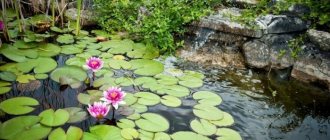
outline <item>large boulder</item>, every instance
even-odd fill
[[[90,26],[97,25],[97,23],[95,19],[95,13],[92,12],[92,10],[82,10],[81,13],[81,25],[86,26]],[[77,9],[75,8],[70,8],[65,11],[65,17],[69,20],[71,20],[76,21],[78,16],[77,11]]]
[[[261,26],[266,31],[263,33],[270,34],[288,33],[297,32],[303,31],[309,28],[309,23],[297,17],[284,15],[267,15],[259,17],[256,20],[259,26]]]
[[[227,9],[223,9],[212,15],[203,18],[199,21],[193,22],[193,25],[200,27],[207,28],[217,31],[225,32],[226,33],[230,33],[243,36],[251,37],[255,37],[260,38],[263,34],[263,30],[259,27],[252,27],[258,25],[248,26],[233,20],[232,19],[231,17],[235,16],[237,17],[241,16],[240,9],[236,8],[229,8]]]
[[[307,31],[307,34],[311,42],[312,42],[318,46],[320,50],[326,51],[330,51],[330,33],[322,31],[314,30],[315,29],[311,29]]]
[[[269,66],[269,57],[270,51],[269,47],[265,44],[257,40],[253,40],[253,41],[248,42],[243,45],[242,49],[244,53],[245,61],[248,66],[258,68],[265,68]]]
[[[325,84],[330,90],[330,53],[328,52],[320,51],[310,46],[307,46],[303,51],[296,62],[295,63],[292,71],[291,76],[302,81],[309,82],[317,82]]]

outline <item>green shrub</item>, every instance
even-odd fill
[[[143,41],[147,43],[151,43],[158,47],[163,52],[168,52],[170,53],[176,49],[178,44],[173,36],[182,34],[184,30],[183,26],[190,22],[210,13],[212,4],[213,6],[215,2],[220,0],[130,0],[94,0],[95,8],[98,13],[97,19],[100,25],[106,30],[111,32],[124,31],[128,32],[132,38]]]

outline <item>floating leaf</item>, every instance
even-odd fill
[[[52,31],[59,33],[66,33],[72,31],[72,29],[67,28],[61,29],[57,27],[54,26],[50,28]]]
[[[74,45],[63,45],[61,51],[62,54],[68,54],[66,55],[75,54],[82,53],[83,52],[83,48],[79,48]]]
[[[86,105],[91,104],[91,99],[90,95],[82,93],[80,93],[79,95],[78,93],[77,99],[79,102],[80,103]]]
[[[222,111],[215,107],[210,105],[204,104],[199,104],[194,106],[193,113],[197,116],[203,119],[210,120],[219,120],[223,118],[223,111]]]
[[[65,64],[68,65],[80,67],[84,65],[85,65],[86,61],[86,59],[85,58],[77,57],[71,57],[73,58],[68,58],[70,59],[66,60]]]
[[[48,137],[49,140],[79,140],[81,139],[83,135],[83,131],[79,128],[78,127],[70,126],[66,134],[65,132],[62,128],[58,128],[52,131]]]
[[[63,66],[65,67],[58,68],[53,71],[50,75],[51,79],[57,82],[60,82],[60,77],[67,77],[80,81],[84,81],[87,77],[87,75],[85,71],[78,67],[70,66]]]
[[[142,129],[137,130],[140,132],[139,137],[140,140],[153,140],[154,137],[154,133],[152,132],[146,131]]]
[[[234,124],[234,120],[232,116],[228,113],[227,112],[223,112],[224,117],[222,118],[224,119],[214,121],[210,121],[211,123],[220,127],[230,126]]]
[[[116,69],[122,69],[120,68],[125,69],[130,69],[132,67],[131,63],[124,60],[120,60],[110,59],[111,60],[107,60],[106,62],[111,68]]]
[[[135,74],[147,76],[152,76],[160,73],[163,72],[164,68],[163,64],[157,61],[144,59],[136,59],[138,60],[133,60],[129,62],[132,64],[132,68],[130,69],[133,69]]]
[[[210,140],[209,138],[199,134],[193,133],[195,132],[185,131],[178,131],[180,132],[176,132],[173,134],[171,136],[173,140]]]
[[[7,45],[9,46],[5,46],[1,49],[1,53],[6,57],[11,60],[18,62],[23,62],[28,60],[28,58],[36,58],[38,55],[38,53],[34,51],[30,50],[20,50],[14,47]]]
[[[34,108],[30,106],[34,106],[39,105],[38,101],[33,98],[27,97],[14,97],[1,102],[0,105],[0,109],[6,113],[8,114],[15,115],[20,115],[32,112],[34,109]]]
[[[131,105],[137,102],[138,99],[132,94],[130,93],[126,93],[126,95],[124,99],[124,100],[126,104],[127,105]]]
[[[190,88],[197,88],[202,86],[203,85],[203,81],[200,79],[193,76],[189,76],[185,75],[186,76],[182,76],[178,78],[180,79],[179,84]]]
[[[119,77],[121,78],[117,78],[115,81],[115,83],[121,86],[130,86],[134,84],[134,80],[132,78],[126,77]]]
[[[92,56],[99,56],[102,52],[98,50],[90,49],[86,49],[88,50],[84,50],[86,51],[83,53],[88,54]]]
[[[138,113],[133,113],[135,114],[132,114],[126,117],[128,118],[126,119],[137,120],[141,118],[141,115]]]
[[[126,119],[120,119],[118,123],[117,121],[117,126],[121,128],[134,128],[135,127],[135,123],[133,121]]]
[[[114,54],[126,54],[124,53],[132,51],[134,43],[132,40],[127,39],[119,41],[113,40],[109,41],[114,43],[111,43],[109,46],[111,47],[109,51],[107,52]]]
[[[84,132],[83,135],[82,140],[100,140],[100,138],[96,135],[92,134],[88,132]]]
[[[124,140],[124,139],[121,135],[121,129],[118,128],[114,126],[104,125],[95,125],[97,126],[90,127],[90,132],[95,135],[97,136],[103,140]]]
[[[37,44],[35,43],[27,43],[21,40],[17,40],[13,45],[13,47],[15,47],[21,49],[25,49],[37,47]]]
[[[40,122],[40,123],[47,126],[59,126],[64,124],[68,121],[70,116],[69,112],[63,109],[59,109],[54,112],[54,110],[52,109],[49,109],[45,110],[38,115],[42,118]]]
[[[48,74],[35,74],[34,78],[35,77],[37,79],[47,79],[48,78]]]
[[[54,60],[50,58],[45,58],[39,57],[39,58],[34,61],[36,61],[36,65],[34,69],[34,73],[46,73],[51,71],[57,67],[57,62]],[[45,65],[46,64],[48,65]]]
[[[125,106],[122,106],[116,111],[120,114],[126,116],[132,115],[135,111],[134,109],[130,107],[125,104]],[[127,96],[126,94],[125,99]]]
[[[188,76],[192,76],[197,78],[199,79],[203,79],[206,77],[201,73],[197,72],[188,70],[186,70],[185,69],[184,74]]]
[[[133,95],[136,97],[138,97],[138,103],[140,104],[149,106],[158,104],[159,102],[160,104],[160,97],[158,95],[148,92],[138,92]]]
[[[181,104],[181,100],[178,98],[173,96],[167,95],[163,96],[162,95],[161,103],[167,106],[172,107],[179,107]]]
[[[221,136],[216,138],[218,139],[216,140],[242,140],[242,139],[239,133],[231,129],[227,128],[219,128],[216,133],[217,136]]]
[[[0,125],[0,139],[12,139],[17,135],[19,135],[28,128],[32,127],[40,121],[40,117],[36,116],[18,116],[20,117],[16,117],[9,120]]]
[[[153,140],[171,140],[170,134],[169,136],[167,133],[161,132],[157,132],[157,134],[156,132]]]
[[[43,139],[50,133],[51,129],[52,128],[48,127],[38,124],[35,125],[28,128],[25,128],[25,130],[19,134],[14,137],[13,139],[18,140],[30,140]]]
[[[66,140],[67,138],[65,131],[61,128],[60,127],[52,131],[48,137],[49,140]]]
[[[62,34],[64,35],[59,35],[57,39],[55,40],[58,42],[64,44],[70,44],[74,42],[74,39],[72,35],[68,34]]]
[[[28,83],[33,80],[36,80],[34,76],[29,74],[24,74],[26,75],[22,74],[24,75],[18,75],[16,81],[18,81],[20,83]]]
[[[166,131],[169,127],[169,122],[164,117],[154,113],[145,113],[140,116],[143,118],[141,118],[135,122],[138,127],[144,130],[152,132],[157,132]]]
[[[11,89],[11,87],[0,87],[0,95],[3,94],[4,94],[10,91]]]
[[[13,73],[12,72],[4,71],[5,72],[0,72],[0,79],[4,80],[5,81],[11,81],[11,82],[16,80],[17,76]]]
[[[69,123],[75,123],[80,122],[86,119],[87,119],[87,114],[82,108],[74,107],[67,107],[69,108],[64,108],[64,110],[66,110],[69,114],[70,116],[68,121],[66,122]]]
[[[160,94],[166,94],[171,95],[177,97],[183,97],[189,95],[190,92],[188,88],[182,86],[176,85],[170,85],[168,86],[159,86],[159,89],[157,89],[157,93]],[[152,88],[151,90],[153,90]]]
[[[134,81],[135,84],[138,85],[148,84],[153,83],[157,83],[156,79],[151,77],[138,77],[140,78],[136,78]]]
[[[140,103],[136,103],[130,106],[130,107],[134,108],[136,113],[142,113],[147,111],[148,109],[148,107],[144,105],[138,104]]]
[[[105,76],[103,77],[98,79],[94,81],[93,85],[94,87],[98,87],[106,85],[109,87],[118,85],[115,83],[115,79],[110,77],[111,76]]]
[[[159,74],[155,76],[158,80],[156,81],[160,84],[165,85],[176,85],[179,80],[176,78],[172,76],[163,74]]]
[[[132,48],[132,51],[128,52],[127,51],[127,56],[131,58],[142,58],[145,53],[146,49],[145,45],[142,43],[135,43]]]
[[[193,98],[196,100],[199,100],[198,103],[211,105],[214,106],[221,104],[222,100],[220,96],[212,92],[206,91],[201,91],[197,92],[193,94]]]
[[[37,49],[36,47],[39,56],[44,57],[52,57],[58,55],[60,53],[61,49],[60,47],[54,44],[50,43],[42,43],[42,45],[41,43]]]
[[[191,121],[190,125],[193,130],[198,133],[204,135],[209,136],[215,134],[217,130],[215,125],[212,124],[206,120],[202,119],[200,121],[196,119],[192,120],[194,121]]]
[[[139,134],[138,131],[132,128],[124,128],[126,129],[122,129],[121,132],[122,137],[126,139],[130,139],[129,140],[138,138]]]

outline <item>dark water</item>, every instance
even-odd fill
[[[192,93],[201,90],[210,90],[220,95],[223,99],[223,103],[217,107],[231,114],[235,118],[235,123],[231,128],[238,131],[245,140],[275,140],[279,139],[288,140],[330,140],[330,93],[326,90],[290,79],[281,73],[271,72],[269,76],[271,80],[268,80],[266,73],[249,70],[228,70],[213,68],[202,68],[193,64],[183,63],[178,66],[181,69],[187,69],[201,72],[206,75],[204,86],[198,89],[192,89]],[[15,96],[30,96],[36,98],[41,104],[32,114],[39,114],[42,110],[50,108],[79,107],[86,108],[86,106],[80,104],[76,99],[78,93],[84,92],[85,86],[76,90],[69,88],[61,91],[59,84],[48,79],[40,81],[40,86],[34,91],[20,91],[17,85],[13,85],[13,90],[8,94],[2,96],[1,101]],[[189,126],[190,121],[196,117],[192,112],[192,108],[197,102],[190,96],[182,98],[182,106],[178,108],[171,108],[159,104],[149,108],[149,112],[154,112],[162,115],[168,119],[171,126],[167,133],[173,133],[177,131],[191,130]],[[70,124],[64,126],[75,125],[87,131],[90,126],[95,124],[95,120],[92,117],[80,123]],[[59,65],[63,65],[64,61],[70,57],[67,56],[57,56]],[[14,116],[0,116],[2,122],[7,120]],[[125,87],[125,91],[133,92],[135,90],[131,87]],[[123,71],[115,71],[115,75],[120,76]],[[123,116],[117,114],[115,118],[119,119]]]

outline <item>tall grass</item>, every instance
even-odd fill
[[[77,14],[76,28],[76,35],[79,35],[80,29],[80,22],[81,14],[82,0],[77,0],[77,12],[78,16]]]

